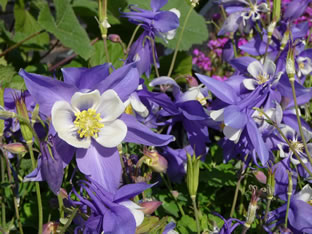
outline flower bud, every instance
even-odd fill
[[[275,192],[275,169],[273,172],[271,168],[270,168],[268,172],[267,190],[267,198],[271,200],[272,200]]]
[[[267,178],[265,174],[261,171],[254,171],[253,173],[256,178],[260,183],[265,184],[267,183]]]
[[[273,33],[276,26],[276,22],[274,20],[268,27],[268,43],[269,43],[271,38],[272,38]]]
[[[63,188],[60,188],[59,192],[59,196],[60,195],[62,199],[68,199],[68,195],[67,191]]]
[[[179,194],[180,193],[176,190],[171,190],[173,191],[170,191],[174,198],[178,198]]]
[[[292,174],[289,170],[288,172],[288,177],[289,183],[288,184],[287,195],[290,196],[292,195],[293,187]]]
[[[168,167],[168,163],[166,159],[162,156],[155,150],[149,151],[146,149],[144,149],[144,154],[145,158],[144,162],[154,171],[160,173],[164,173],[166,172]]]
[[[108,36],[108,40],[109,40],[115,43],[120,43],[121,41],[121,39],[119,35],[117,34],[109,34]]]
[[[148,201],[140,203],[140,206],[144,208],[142,211],[147,215],[151,215],[161,204],[162,206],[162,202],[158,201]]]
[[[290,48],[288,52],[286,63],[286,72],[288,76],[290,81],[293,82],[295,81],[295,67],[294,56],[294,52],[293,48]]]
[[[281,51],[284,50],[285,47],[289,40],[290,31],[288,28],[287,30],[284,34],[282,39],[280,49]]]
[[[200,157],[196,157],[194,153],[193,157],[189,154],[187,152],[187,178],[186,176],[188,190],[191,197],[196,197],[198,187],[199,179],[199,173]]]
[[[2,148],[10,152],[11,153],[15,154],[19,154],[26,153],[27,151],[26,147],[21,143],[15,142],[17,143],[12,143],[1,146],[4,147]]]
[[[43,225],[43,227],[42,234],[46,234],[57,233],[57,230],[59,223],[55,222],[49,222]]]
[[[21,132],[23,137],[26,142],[32,142],[33,136],[33,134],[27,123],[25,123],[26,120],[29,124],[29,118],[27,108],[24,100],[23,97],[19,97],[21,98],[17,98],[15,102],[16,102],[16,108],[18,115],[22,117],[23,119],[23,121],[20,120],[20,126]]]

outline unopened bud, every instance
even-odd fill
[[[115,34],[109,34],[108,36],[108,40],[109,40],[115,43],[120,43],[121,41],[121,39],[119,35]]]
[[[4,149],[10,152],[11,153],[15,154],[19,154],[26,153],[27,151],[26,147],[21,143],[9,143],[11,144],[7,144],[2,146],[3,148]]]
[[[256,178],[260,183],[265,184],[267,183],[267,178],[265,174],[261,171],[257,171],[253,172],[253,173]]]
[[[59,196],[60,195],[62,199],[68,199],[68,195],[67,191],[63,188],[60,188],[59,192]]]
[[[160,173],[164,173],[166,172],[168,167],[168,163],[166,159],[155,150],[152,150],[150,151],[146,149],[144,149],[145,163],[146,164],[154,171]]]
[[[287,30],[284,34],[282,39],[280,49],[281,51],[284,50],[285,47],[289,40],[289,38],[290,32],[288,28]]]
[[[292,48],[290,48],[288,52],[286,63],[286,72],[288,76],[290,81],[293,82],[295,81],[295,67],[294,56],[294,52]]]
[[[187,152],[187,175],[186,180],[189,193],[191,197],[196,197],[199,181],[199,173],[200,157],[196,157],[194,153],[193,157],[189,154]]]
[[[179,194],[180,193],[176,190],[172,190],[171,193],[172,194],[174,198],[178,198]]]
[[[268,176],[267,191],[267,198],[271,200],[272,200],[275,192],[275,174],[276,170],[272,171],[271,167],[268,172]]]
[[[268,42],[267,42],[268,44],[270,39],[271,39],[276,26],[276,22],[274,20],[268,27]]]
[[[24,122],[26,122],[30,123],[27,109],[24,99],[21,97],[16,99],[16,108],[18,115],[22,117],[23,118],[22,122],[20,119],[20,126],[21,132],[23,137],[26,142],[31,142],[33,138],[33,134],[27,123]]]
[[[149,215],[150,215],[155,212],[156,209],[161,205],[162,205],[162,202],[158,201],[148,201],[140,203],[140,206],[144,208],[143,210],[142,208],[143,213]]]
[[[292,195],[293,187],[292,174],[289,170],[288,172],[288,177],[289,183],[288,184],[287,195],[290,196]]]
[[[49,222],[43,225],[43,227],[42,234],[46,234],[57,233],[57,229],[59,225],[59,223],[55,222]]]

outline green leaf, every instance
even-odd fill
[[[38,32],[42,30],[42,28],[32,15],[22,6],[18,4],[15,4],[14,10],[15,24],[15,34],[13,40],[16,42],[18,42],[33,34]],[[41,47],[46,46],[49,42],[49,35],[46,33],[42,33],[22,44],[24,45],[28,45],[32,44],[32,48]]]
[[[174,201],[175,200],[170,199],[167,195],[159,195],[159,200],[163,202],[162,206],[167,212],[176,217],[179,217],[178,212],[179,214],[179,210],[177,206]]]
[[[2,8],[2,11],[5,11],[8,0],[0,0],[0,4]]]
[[[189,50],[193,44],[200,44],[204,42],[204,41],[208,39],[208,31],[207,26],[205,20],[201,15],[197,14],[193,9],[185,28],[179,50]],[[184,0],[170,0],[161,10],[169,10],[175,8],[179,10],[181,14],[180,21],[180,25],[177,31],[176,35],[174,39],[168,42],[168,44],[161,39],[157,39],[157,43],[158,41],[168,48],[175,49],[177,41],[181,31],[186,16],[191,6]],[[129,0],[128,3],[131,4],[137,4],[139,8],[150,9],[150,0]]]
[[[12,81],[13,77],[17,74],[13,66],[10,65],[6,66],[0,65],[0,86],[4,87],[8,87],[8,86]]]
[[[54,19],[50,11],[48,4],[40,11],[39,18],[39,23],[48,31],[53,34],[61,41],[63,45],[72,49],[79,55],[85,59],[88,59],[91,55],[93,51],[90,41],[86,32],[80,24],[68,0],[54,0],[56,12],[56,19]]]
[[[230,164],[221,164],[216,166],[210,165],[206,166],[208,170],[202,171],[201,170],[201,174],[200,181],[203,182],[207,183],[209,186],[214,187],[235,186],[237,182],[237,180],[235,176],[235,171],[233,170],[233,166]],[[210,178],[207,182],[206,178]]]
[[[180,233],[195,233],[197,232],[196,223],[195,219],[187,215],[184,215],[177,223],[177,227]]]
[[[110,58],[111,62],[115,68],[119,68],[123,65],[123,61],[121,59],[123,58],[124,54],[123,55],[123,50],[120,44],[111,42],[112,41],[107,41],[107,45]],[[94,48],[95,48],[94,52],[91,57],[89,62],[91,66],[96,66],[107,62],[107,61],[104,49],[104,44],[102,40],[100,40],[94,44]]]

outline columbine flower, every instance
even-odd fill
[[[269,11],[269,9],[266,3],[261,3],[261,0],[221,0],[220,3],[224,6],[226,11],[230,14],[225,21],[220,31],[219,30],[219,35],[223,35],[229,32],[235,32],[239,27],[241,23],[244,28],[245,26],[249,30],[253,23],[261,18],[260,14],[265,13]]]
[[[70,162],[76,151],[76,159],[78,167],[81,172],[95,180],[108,190],[111,190],[119,186],[120,181],[119,176],[122,172],[117,145],[124,141],[147,145],[159,146],[167,144],[173,140],[172,136],[157,134],[136,120],[133,116],[123,113],[125,109],[123,102],[127,100],[131,94],[137,90],[139,83],[139,74],[134,63],[122,67],[109,74],[109,64],[100,65],[89,69],[85,68],[66,68],[62,70],[64,78],[64,82],[35,74],[27,73],[21,69],[20,74],[24,79],[27,87],[30,93],[40,106],[40,113],[48,117],[52,114],[52,125],[50,130],[53,134],[57,134],[60,139],[59,147],[62,160],[67,164]]]
[[[91,144],[91,138],[101,145],[108,148],[115,147],[122,142],[126,135],[127,131],[127,125],[121,120],[117,119],[125,110],[123,103],[115,91],[111,89],[106,91],[101,96],[99,91],[95,90],[89,93],[76,92],[72,97],[70,103],[63,101],[59,101],[54,104],[52,108],[52,123],[59,137],[71,145],[78,148],[89,148]]]
[[[281,73],[278,74],[277,78],[273,81],[274,75],[276,70],[276,66],[272,60],[267,59],[263,65],[258,61],[255,61],[249,64],[247,68],[248,72],[250,73],[253,78],[249,79],[245,79],[244,78],[243,83],[246,89],[251,90],[255,90],[257,86],[263,85],[264,86],[266,85],[270,82],[274,84],[277,83],[281,75]]]
[[[90,211],[85,215],[89,215],[88,220],[81,219],[80,227],[75,230],[83,229],[85,233],[115,233],[119,234],[126,233],[135,233],[136,228],[143,222],[144,218],[143,208],[130,200],[132,198],[152,186],[145,183],[129,184],[113,191],[108,191],[94,181],[89,182],[85,181],[80,181],[80,194],[73,188],[73,193],[78,197],[79,201],[71,201],[73,205],[81,207],[81,212]],[[89,200],[85,195],[88,194]]]

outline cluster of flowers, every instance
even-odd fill
[[[234,74],[227,79],[216,79],[200,74],[195,75],[201,83],[184,90],[170,77],[163,76],[153,79],[148,85],[156,88],[160,87],[161,92],[149,92],[142,78],[142,74],[150,75],[153,65],[159,65],[154,43],[156,35],[166,40],[172,39],[179,24],[179,12],[175,9],[168,11],[160,11],[167,1],[151,0],[151,10],[144,10],[131,6],[130,12],[121,14],[131,22],[140,25],[144,31],[133,44],[124,65],[115,71],[109,63],[91,68],[62,68],[64,81],[22,71],[18,72],[24,79],[28,90],[20,101],[31,112],[38,111],[35,104],[39,104],[39,117],[44,124],[34,125],[35,139],[39,139],[41,153],[36,170],[26,176],[25,181],[46,181],[53,192],[57,194],[61,187],[65,168],[75,157],[77,168],[88,178],[78,182],[79,190],[73,189],[68,197],[70,206],[79,207],[81,218],[76,218],[77,232],[84,230],[85,233],[135,233],[136,228],[144,221],[143,209],[130,199],[154,185],[143,182],[122,185],[122,167],[118,148],[124,141],[146,146],[158,146],[157,150],[162,156],[154,151],[145,153],[146,163],[157,172],[166,173],[172,181],[181,181],[186,173],[187,154],[194,154],[204,160],[209,150],[209,129],[219,130],[225,136],[220,142],[226,163],[232,159],[242,161],[242,175],[251,164],[259,168],[268,168],[268,177],[263,179],[267,186],[267,198],[277,197],[286,202],[277,209],[260,216],[269,232],[284,228],[285,216],[287,228],[296,233],[312,232],[312,190],[307,183],[299,192],[296,186],[299,178],[311,183],[312,168],[311,145],[312,131],[308,123],[299,116],[298,106],[308,103],[312,97],[312,89],[303,87],[303,83],[312,71],[312,49],[308,49],[304,40],[308,29],[308,22],[293,24],[294,20],[302,15],[310,1],[291,1],[282,19],[266,30],[259,22],[262,14],[271,11],[265,2],[258,0],[220,0],[221,4],[229,15],[218,35],[233,33],[239,35],[254,29],[254,36],[238,48],[251,56],[238,57],[234,52],[239,39],[222,39],[210,42],[208,46],[220,57],[219,46],[235,40],[227,50],[227,60],[234,70]],[[232,219],[226,221],[219,233],[231,233],[239,225],[243,225],[246,232],[254,220],[259,201],[264,196],[262,191],[253,188],[247,221]],[[11,89],[5,90],[5,116],[16,111]],[[166,129],[166,134],[155,133],[151,128]],[[175,148],[168,146],[171,141],[176,141]],[[19,128],[13,121],[14,129]],[[279,158],[275,154],[278,150]]]

